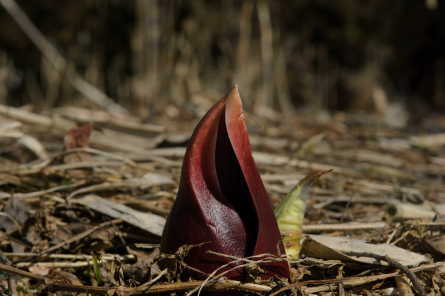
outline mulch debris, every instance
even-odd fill
[[[188,267],[181,260],[186,253],[186,248],[173,255],[159,254],[159,243],[163,225],[175,198],[186,143],[198,118],[191,120],[180,115],[155,118],[148,123],[127,115],[114,115],[90,108],[66,107],[52,110],[48,113],[35,113],[23,108],[0,107],[0,294],[23,295],[61,295],[62,291],[83,295],[92,294],[112,295],[183,294],[200,294],[206,291],[240,291],[247,294],[276,295],[445,295],[445,132],[445,118],[436,118],[434,134],[421,126],[392,127],[377,115],[343,114],[317,116],[302,112],[284,120],[270,109],[268,117],[249,115],[248,122],[255,159],[274,205],[305,176],[315,170],[332,170],[313,186],[307,201],[304,231],[312,251],[303,250],[300,260],[290,260],[293,276],[291,283],[278,279],[262,280],[256,262],[243,258],[235,258],[252,275],[242,283],[217,274],[203,281],[181,278],[181,270]],[[405,258],[374,252],[374,246],[402,249]],[[344,239],[349,245],[341,249],[328,238]],[[164,268],[167,259],[176,263],[174,268]]]

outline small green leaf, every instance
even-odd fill
[[[302,234],[302,227],[304,219],[305,207],[305,202],[308,198],[309,189],[312,184],[316,181],[324,174],[330,172],[330,170],[326,171],[316,171],[309,174],[300,181],[288,194],[280,203],[275,210],[275,214],[280,231],[283,237],[283,241],[288,258],[293,259],[299,258]]]
[[[100,263],[97,257],[95,256],[93,256],[92,259],[92,266],[95,278],[98,284],[102,284],[102,277],[100,269]]]

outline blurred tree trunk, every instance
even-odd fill
[[[156,98],[159,92],[159,79],[158,72],[160,30],[159,17],[159,5],[157,0],[145,1],[147,0],[136,0],[135,5],[135,18],[136,22],[132,41],[134,78],[133,79],[133,91],[135,103],[135,110],[143,115],[147,115],[147,108],[151,101]]]
[[[257,10],[260,29],[261,58],[261,84],[259,98],[255,105],[255,109],[261,108],[263,105],[270,106],[273,101],[273,79],[274,75],[273,70],[274,70],[273,63],[274,52],[273,47],[273,30],[271,22],[271,18],[269,2],[264,0],[257,1]]]

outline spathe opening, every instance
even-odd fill
[[[258,220],[257,215],[251,194],[248,188],[247,183],[229,138],[226,124],[224,119],[220,121],[217,136],[215,155],[215,165],[218,181],[225,201],[229,203],[229,206],[235,210],[239,215],[245,228],[247,245],[244,256],[251,256],[255,247],[258,230]]]

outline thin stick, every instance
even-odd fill
[[[40,253],[41,256],[48,254],[56,250],[66,246],[76,241],[83,239],[83,238],[88,236],[92,233],[100,229],[111,225],[115,225],[123,222],[123,220],[119,219],[113,219],[113,220],[105,222],[94,227],[77,235],[52,247],[51,247]]]
[[[211,283],[204,287],[205,290],[216,291],[232,290],[236,290],[248,292],[269,292],[272,288],[268,286],[264,285],[257,284],[251,283],[242,283],[238,281],[232,280],[226,280],[221,282]],[[169,292],[176,292],[187,291],[199,287],[203,284],[203,281],[187,281],[189,282],[184,282],[168,284],[161,284],[153,285],[150,290],[146,291],[147,294],[155,294]]]
[[[136,259],[135,255],[127,255],[107,254],[103,254],[99,256],[86,255],[82,254],[48,254],[50,255],[43,256],[43,258],[53,259],[77,260],[88,260],[94,257],[98,257],[102,260],[109,261],[115,260],[124,261],[130,261]],[[38,253],[22,252],[2,252],[1,255],[8,258],[9,257],[38,257],[42,258],[42,256]]]
[[[164,269],[155,277],[148,282],[145,283],[139,286],[130,288],[126,287],[122,287],[112,288],[107,292],[108,295],[112,295],[117,294],[113,292],[118,292],[117,295],[128,295],[126,296],[144,294],[149,290],[151,286],[168,273],[168,269]]]
[[[85,152],[93,154],[100,155],[105,157],[122,161],[129,165],[133,167],[137,166],[135,162],[128,158],[124,156],[113,153],[102,151],[98,149],[86,147],[82,148],[76,148],[68,150],[63,152],[59,155],[57,156],[80,152]]]
[[[57,171],[63,171],[75,169],[92,168],[104,167],[109,166],[109,167],[113,166],[117,167],[122,166],[122,162],[120,161],[113,161],[107,160],[103,161],[95,160],[92,160],[88,161],[83,161],[79,162],[71,163],[56,165],[49,166],[45,168],[46,172],[49,173],[53,173]]]
[[[65,132],[74,126],[74,122],[64,119],[56,117],[50,117],[30,112],[22,109],[4,105],[0,105],[0,115],[2,115],[30,125],[38,125],[46,128]],[[0,0],[0,4],[3,0]]]
[[[35,274],[16,268],[5,264],[1,264],[0,262],[0,270],[12,274],[14,274],[30,278],[35,279],[39,281],[45,281],[45,277]]]
[[[51,290],[82,292],[87,292],[106,295],[114,291],[121,291],[130,292],[130,295],[147,294],[156,294],[170,292],[179,292],[193,289],[202,285],[203,281],[191,281],[176,283],[165,283],[153,285],[147,289],[147,287],[164,275],[165,271],[162,272],[151,281],[138,287],[134,288],[114,287],[110,288],[93,286],[63,284],[54,282],[47,278],[39,275],[24,271],[8,265],[0,264],[0,270],[7,272],[7,273],[19,275],[37,280],[42,282],[46,282]],[[206,290],[220,291],[227,290],[236,290],[250,292],[269,292],[271,288],[264,285],[249,283],[243,283],[233,280],[226,280],[222,282],[213,283],[206,286]]]
[[[50,42],[45,37],[33,23],[17,3],[13,0],[0,0],[0,3],[7,11],[23,31],[39,50],[43,55],[53,66],[57,71],[61,72],[65,70],[68,63],[66,60]],[[73,72],[70,81],[69,81],[75,89],[84,95],[93,102],[112,113],[121,113],[125,114],[129,112],[121,106],[117,104],[109,97],[97,88],[83,79],[79,74]]]
[[[32,267],[53,268],[82,268],[94,265],[92,261],[78,261],[74,262],[68,261],[58,261],[56,262],[21,262],[14,264],[19,268],[28,268],[32,266]],[[102,261],[98,259],[98,263],[102,263]]]
[[[45,190],[36,191],[27,193],[18,193],[10,194],[0,197],[0,199],[9,198],[13,197],[23,199],[39,197],[46,194],[61,191],[65,191],[63,190],[75,188],[84,184],[85,184],[84,180],[79,182],[73,184],[56,186]]]
[[[341,282],[347,287],[351,287],[361,285],[379,280],[382,280],[400,275],[402,273],[400,271],[396,271],[396,272],[363,277],[346,277],[342,279],[311,280],[299,282],[292,284],[286,286],[269,295],[271,296],[275,296],[285,291],[298,287],[304,288],[304,293],[314,293],[326,291],[330,291],[332,288],[332,284],[337,284]],[[436,262],[438,263],[428,264],[423,265],[413,268],[409,269],[409,271],[414,273],[416,272],[433,269],[443,266],[445,266],[445,262]],[[317,284],[321,286],[307,287],[303,287],[306,285],[317,285]]]
[[[261,254],[243,258],[240,258],[212,251],[207,251],[209,253],[233,260],[219,267],[212,272],[207,277],[200,286],[187,293],[187,295],[190,295],[197,291],[197,295],[199,296],[204,287],[209,284],[215,281],[225,275],[237,269],[243,268],[253,264],[257,264],[275,262],[287,260],[287,258],[278,257],[274,255],[270,254]],[[218,272],[231,265],[236,265],[229,269],[218,274]],[[260,260],[251,260],[258,258]],[[241,262],[246,262],[240,265]]]
[[[3,253],[2,255],[7,258],[10,257],[18,257],[33,258],[37,257],[41,260],[46,259],[53,259],[76,260],[84,260],[82,261],[67,261],[45,262],[19,262],[14,265],[19,268],[23,268],[31,266],[50,267],[64,267],[77,268],[89,266],[92,264],[91,261],[95,256],[87,255],[63,254],[52,254],[44,256],[40,256],[40,254],[36,253]],[[99,262],[114,261],[126,262],[127,263],[137,258],[133,255],[123,255],[125,256],[110,254],[103,254],[105,255],[96,256]]]
[[[375,254],[370,253],[352,252],[348,252],[348,255],[374,258],[380,261],[385,261],[390,265],[404,272],[411,281],[415,289],[418,293],[418,294],[423,296],[427,294],[426,293],[423,286],[415,274],[407,267],[394,260],[388,256],[387,255],[383,256]]]
[[[346,223],[330,224],[308,225],[303,225],[302,228],[305,233],[309,233],[325,231],[347,231],[362,230],[383,229],[389,225],[384,222],[375,222],[371,223]]]

